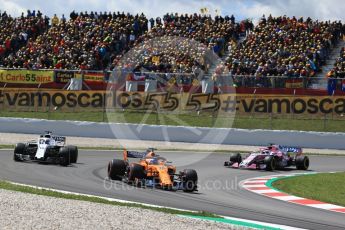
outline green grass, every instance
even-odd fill
[[[170,214],[186,215],[210,217],[221,218],[221,217],[211,213],[202,211],[198,212],[194,212],[177,210],[168,208],[152,207],[140,204],[130,203],[124,203],[106,200],[106,199],[95,197],[91,197],[83,195],[67,194],[46,189],[42,189],[34,188],[27,186],[18,185],[5,181],[0,181],[0,189],[10,190],[15,191],[27,193],[52,197],[59,198],[75,200],[85,201],[104,204],[128,207],[140,208],[145,209],[157,211]]]
[[[340,173],[325,173],[306,175],[286,178],[275,181],[272,185],[275,188],[290,194],[295,195],[301,197],[312,199],[334,204],[345,206],[345,171]]]
[[[0,117],[9,117],[32,118],[59,120],[71,120],[82,121],[105,122],[134,123],[165,125],[176,125],[206,127],[229,128],[258,129],[289,130],[317,131],[334,132],[345,132],[345,120],[340,120],[332,119],[332,116],[312,119],[305,117],[296,117],[291,116],[287,117],[283,117],[275,115],[270,118],[257,115],[249,116],[242,116],[238,115],[234,118],[223,116],[225,115],[213,116],[209,113],[200,113],[202,114],[192,113],[186,114],[150,113],[134,111],[120,111],[104,113],[102,111],[84,112],[66,112],[62,111],[44,112],[16,112],[0,111]]]

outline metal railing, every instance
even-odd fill
[[[316,88],[325,89],[330,80],[334,80],[331,85],[337,90],[342,90],[345,86],[345,78],[336,78],[332,79],[312,77],[298,77],[276,76],[261,76],[263,77],[241,75],[221,74],[211,76],[207,74],[182,73],[178,72],[172,73],[142,72],[134,72],[127,69],[108,71],[84,70],[64,70],[58,69],[46,70],[9,69],[3,68],[0,70],[23,71],[28,71],[33,74],[36,71],[54,71],[54,83],[67,83],[72,78],[79,76],[86,80],[90,82],[95,81],[107,83],[110,82],[116,82],[124,84],[128,80],[139,81],[152,80],[156,80],[162,85],[170,83],[184,85],[201,85],[202,80],[214,81],[216,87],[240,87],[263,88],[281,89],[282,88],[310,88],[314,89]],[[14,82],[6,82],[2,76],[7,74],[3,72],[0,78],[0,83],[2,87],[7,86],[6,83],[16,83]],[[88,76],[90,75],[98,75],[98,80],[93,79],[92,77],[84,78],[84,76]]]

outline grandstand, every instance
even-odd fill
[[[343,131],[345,108],[345,60],[345,27],[339,20],[334,22],[283,16],[264,16],[254,25],[250,19],[238,21],[234,16],[212,16],[205,14],[189,14],[169,13],[156,18],[149,18],[143,14],[133,14],[122,12],[71,12],[68,18],[55,15],[51,18],[38,11],[29,11],[19,17],[13,17],[4,12],[0,13],[1,30],[0,37],[0,116],[32,117],[52,119],[61,119],[178,125],[190,124],[194,126],[232,127],[232,118],[236,119],[234,128],[301,129],[319,131]],[[160,116],[168,116],[161,120]]]
[[[340,21],[333,22],[282,16],[277,17],[263,16],[255,27],[250,19],[237,22],[233,16],[219,16],[213,17],[203,14],[187,14],[169,13],[155,19],[149,19],[143,14],[132,15],[124,12],[71,12],[68,21],[64,16],[60,19],[55,15],[51,20],[39,11],[30,11],[15,19],[5,12],[1,13],[0,54],[0,66],[4,69],[90,71],[110,72],[116,67],[127,68],[145,78],[152,78],[152,73],[163,75],[172,74],[179,75],[180,80],[175,83],[188,84],[197,83],[205,79],[217,82],[221,78],[231,78],[234,84],[230,87],[281,88],[304,88],[315,87],[315,77],[331,57],[332,50],[343,38],[345,27]],[[344,78],[344,50],[340,59],[336,61],[334,70],[330,72],[331,77]],[[134,47],[140,47],[136,59],[123,63],[123,56]],[[169,37],[180,37],[185,38],[178,49],[169,46]],[[188,40],[199,42],[205,49],[194,53],[189,47]],[[152,39],[159,40],[164,48],[160,49],[152,49],[148,48]],[[219,56],[221,61],[216,63],[210,61],[207,57],[209,51]],[[170,77],[165,77],[166,81],[170,81]],[[109,77],[106,73],[104,81]]]

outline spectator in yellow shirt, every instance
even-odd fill
[[[51,22],[53,27],[54,26],[55,26],[59,24],[59,19],[56,15],[55,13],[54,15]]]

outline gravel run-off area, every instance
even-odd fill
[[[0,229],[101,229],[170,229],[174,230],[179,229],[243,229],[245,228],[215,222],[196,219],[186,218],[170,214],[138,208],[101,204],[91,202],[63,199],[11,191],[0,189]]]

